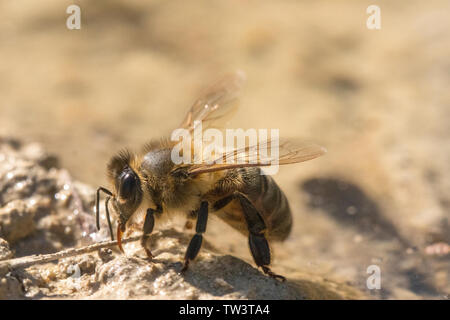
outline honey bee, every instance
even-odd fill
[[[214,214],[247,237],[251,253],[256,264],[268,276],[284,281],[284,277],[273,272],[270,268],[271,254],[268,240],[284,241],[292,230],[292,215],[287,198],[271,176],[263,174],[260,168],[271,164],[256,152],[249,152],[264,145],[267,147],[273,145],[275,141],[269,140],[249,146],[226,151],[220,158],[222,160],[175,164],[171,157],[172,150],[176,142],[166,139],[151,142],[139,153],[122,151],[110,160],[107,170],[112,187],[112,191],[102,187],[98,187],[96,200],[97,228],[100,229],[99,216],[100,191],[107,195],[105,202],[106,215],[112,239],[114,239],[109,210],[110,202],[117,215],[117,239],[119,248],[123,252],[121,237],[138,211],[145,213],[141,244],[150,260],[153,256],[146,244],[157,220],[176,212],[185,214],[189,220],[196,219],[195,233],[186,250],[182,272],[186,271],[190,263],[197,255],[201,247],[209,213]],[[212,127],[218,120],[223,119],[235,109],[238,94],[244,81],[243,73],[237,72],[225,77],[207,89],[199,99],[191,106],[180,127],[193,133],[200,121],[204,127]],[[312,143],[296,143],[279,140],[278,164],[282,165],[306,161],[321,156],[326,152],[324,148]],[[231,158],[235,159],[241,157],[248,161],[223,161]]]

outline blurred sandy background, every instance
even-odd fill
[[[450,255],[429,255],[428,245],[450,243],[450,25],[448,1],[235,1],[137,1],[17,1],[0,1],[0,135],[40,142],[61,159],[61,165],[69,169],[74,177],[95,186],[106,184],[105,165],[111,155],[124,146],[137,148],[151,138],[160,136],[177,125],[198,92],[222,74],[238,69],[244,70],[248,78],[239,111],[232,122],[234,128],[279,128],[282,136],[310,139],[327,147],[328,155],[307,163],[283,168],[275,178],[290,199],[295,221],[294,232],[284,245],[275,245],[275,263],[300,270],[308,269],[345,280],[377,298],[448,298],[450,293]],[[250,261],[245,239],[220,223],[212,223],[206,235],[219,246]],[[369,291],[366,287],[366,268],[373,264],[380,265],[382,273],[382,290]],[[67,30],[66,9],[72,2],[81,6],[82,30]],[[366,29],[367,7],[373,4],[381,6],[382,29],[377,31]]]

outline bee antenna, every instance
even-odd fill
[[[108,204],[111,198],[111,196],[108,196],[105,201],[105,207],[107,220],[110,232],[111,240],[114,241],[114,236],[111,222],[110,218],[109,207],[108,209]]]
[[[100,190],[109,196],[113,196],[112,191],[111,193],[108,189],[101,187],[100,186],[97,190],[96,195],[96,222],[97,230],[100,230],[100,214],[99,216],[100,210],[100,205],[99,207],[100,199]],[[109,217],[108,218],[109,220]]]

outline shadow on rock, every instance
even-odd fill
[[[399,234],[395,226],[389,220],[385,218],[376,202],[372,199],[357,185],[346,181],[334,178],[312,178],[302,183],[301,187],[310,197],[308,203],[309,207],[315,209],[321,209],[331,217],[344,226],[353,228],[362,233],[370,235],[382,240],[387,240],[398,239],[401,243],[406,245],[407,241]]]

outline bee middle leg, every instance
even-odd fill
[[[148,208],[146,214],[143,229],[143,234],[141,238],[141,245],[144,249],[146,253],[148,258],[151,260],[153,256],[151,252],[147,247],[147,241],[149,238],[151,233],[152,233],[154,226],[154,210],[150,208]]]
[[[255,262],[257,266],[262,268],[263,272],[271,277],[283,281],[287,280],[282,276],[271,271],[269,267],[271,260],[271,254],[269,245],[265,235],[267,228],[264,220],[257,209],[256,209],[247,196],[239,192],[235,192],[234,197],[239,200],[249,231],[249,247]]]
[[[197,212],[196,233],[192,238],[188,246],[185,256],[185,260],[183,268],[182,267],[181,272],[187,271],[190,261],[195,259],[199,252],[201,247],[202,243],[203,236],[202,235],[206,230],[207,221],[208,217],[208,201],[203,201],[200,206]]]

